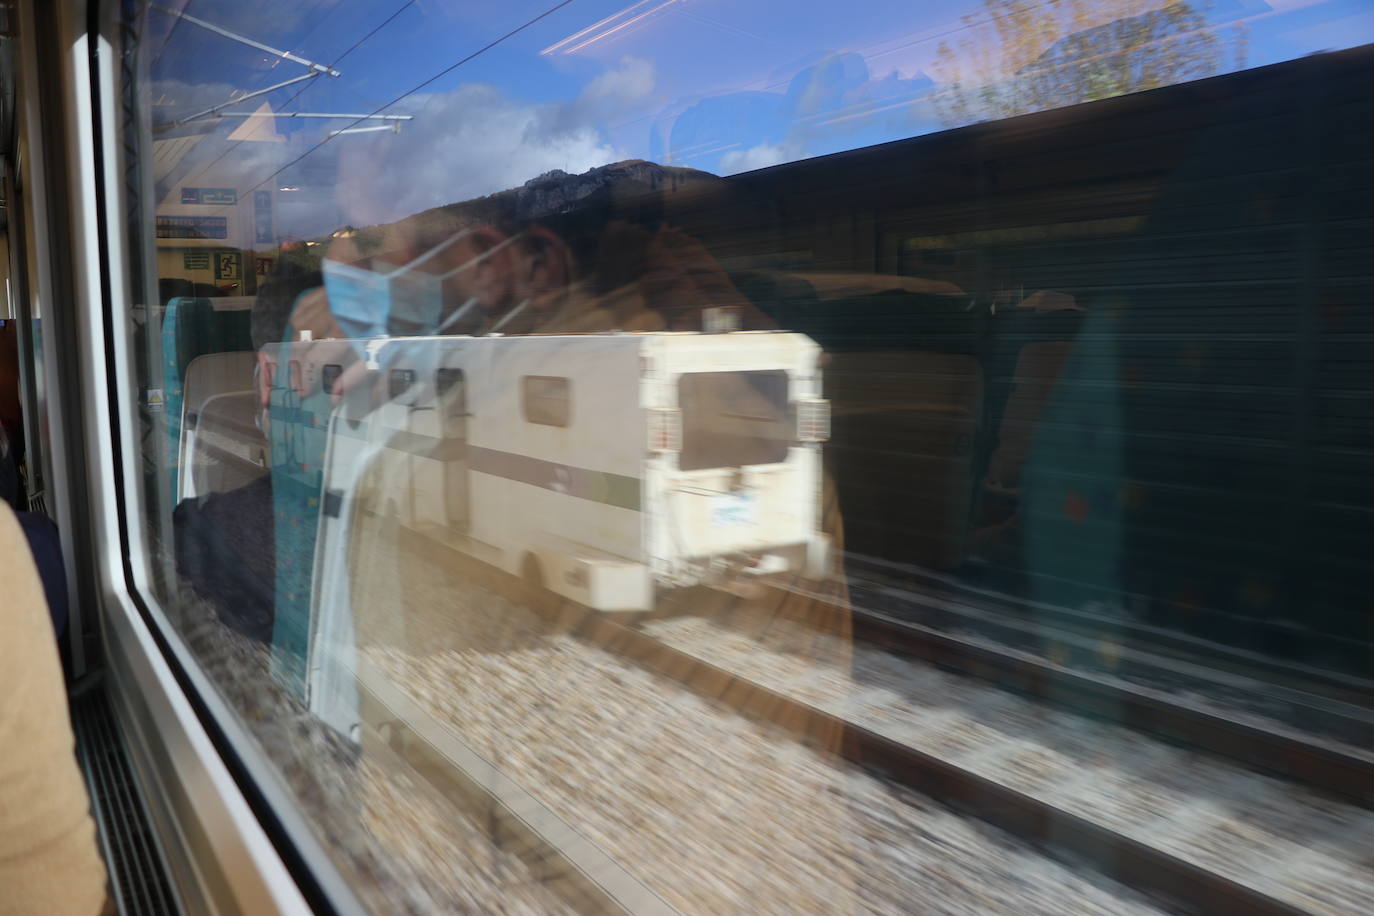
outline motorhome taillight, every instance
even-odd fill
[[[650,452],[661,453],[681,451],[682,443],[682,427],[680,410],[676,408],[650,408],[648,412],[648,447]]]
[[[797,437],[800,442],[826,442],[830,437],[830,402],[824,399],[808,398],[797,401]]]

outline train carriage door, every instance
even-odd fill
[[[445,509],[449,531],[456,533],[467,533],[469,525],[468,470],[468,446],[467,423],[468,417],[466,376],[462,368],[441,367],[436,372],[436,387],[437,407],[441,421],[441,435],[443,440],[440,450],[443,462],[443,486]]]

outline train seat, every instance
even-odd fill
[[[197,356],[187,368],[183,387],[178,462],[182,472],[178,484],[177,497],[181,499],[237,488],[264,474],[265,438],[254,421],[260,405],[253,381],[254,351],[233,351]]]
[[[211,353],[252,350],[251,327],[252,297],[193,298],[179,297],[170,300],[164,312],[161,326],[163,407],[166,423],[166,453],[170,474],[170,495],[174,500],[179,493],[178,471],[181,452],[181,423],[186,375],[191,364],[197,357]],[[252,388],[251,381],[237,386],[242,389]],[[234,390],[220,387],[219,391]]]

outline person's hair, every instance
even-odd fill
[[[322,284],[323,280],[321,271],[298,268],[299,273],[288,270],[263,282],[259,287],[251,312],[250,329],[253,347],[257,350],[270,343],[278,343],[285,339],[292,309],[298,297],[303,293]]]

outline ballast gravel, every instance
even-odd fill
[[[821,749],[804,746],[783,731],[756,723],[604,649],[579,639],[506,597],[466,580],[463,572],[422,556],[361,557],[353,596],[361,633],[372,634],[362,656],[436,720],[608,855],[640,882],[682,913],[1142,914],[1160,912],[1141,897],[1090,872],[1079,873],[998,831],[858,771]],[[371,570],[395,569],[369,586]]]
[[[727,624],[691,615],[644,622],[643,629],[656,639],[721,668],[965,768],[1314,913],[1345,914],[1374,911],[1374,812],[1248,770],[1242,766],[1159,742],[1130,729],[1064,712],[982,682],[813,631],[796,621],[732,617]]]

